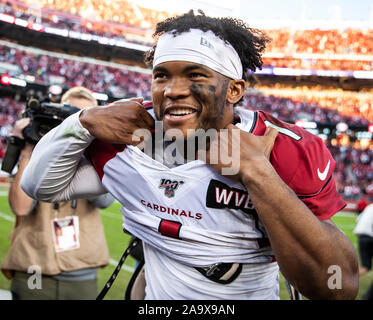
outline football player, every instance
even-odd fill
[[[346,205],[337,191],[332,174],[335,162],[320,138],[296,126],[283,122],[264,112],[244,109],[238,106],[244,94],[248,71],[254,71],[262,65],[261,56],[268,40],[264,34],[247,26],[240,20],[229,18],[212,18],[201,13],[197,15],[192,12],[160,22],[155,29],[155,44],[145,60],[152,65],[152,103],[146,103],[140,98],[116,102],[104,107],[92,107],[70,117],[49,133],[40,141],[22,178],[22,186],[29,195],[40,200],[52,202],[109,192],[122,204],[123,227],[143,242],[145,262],[146,299],[279,299],[279,269],[294,287],[307,297],[313,299],[354,299],[358,289],[358,268],[356,252],[346,236],[329,219]],[[157,134],[164,138],[161,147],[166,148],[172,145],[175,130],[188,142],[196,138],[190,132],[217,130],[217,135],[208,141],[206,157],[193,159],[179,147],[157,155]],[[233,156],[231,163],[214,158],[209,151],[216,147]],[[330,270],[340,271],[340,286],[330,286]],[[144,152],[136,145],[151,143],[154,139],[153,153]],[[142,129],[154,133],[150,140],[139,136]],[[84,153],[90,161],[82,162],[81,158]],[[167,155],[176,161],[164,161]],[[155,127],[161,121],[162,131]],[[183,162],[174,154],[182,154]]]

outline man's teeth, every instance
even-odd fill
[[[176,109],[169,111],[169,114],[173,116],[182,116],[190,114],[194,112],[194,110],[190,109],[183,109],[179,108],[181,109]]]

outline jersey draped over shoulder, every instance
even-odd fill
[[[118,152],[121,152],[127,147],[124,145],[107,143],[99,140],[95,139],[91,144],[85,151],[85,156],[90,160],[92,164],[95,168],[101,180],[102,180],[104,173],[103,169],[106,163],[111,159],[115,157]]]
[[[323,142],[322,139],[300,127],[279,120],[267,113],[260,111],[256,111],[250,129],[246,130],[256,135],[263,135],[267,126],[274,127],[279,133],[272,151],[270,160],[276,171],[282,179],[296,194],[301,201],[320,219],[328,219],[336,213],[345,207],[346,204],[337,191],[335,181],[332,175],[335,167],[335,161],[327,148]]]

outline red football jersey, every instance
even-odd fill
[[[263,135],[267,126],[271,126],[277,129],[279,133],[274,145],[271,155],[270,161],[281,178],[297,195],[319,219],[328,219],[347,205],[337,191],[335,182],[332,176],[335,166],[335,162],[331,154],[323,142],[322,139],[302,128],[279,120],[267,113],[262,111],[255,111],[256,115],[251,130],[254,135]]]

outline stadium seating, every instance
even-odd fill
[[[344,31],[334,30],[297,30],[293,36],[294,50],[296,52],[311,53],[338,54],[373,55],[372,38],[372,31],[354,30],[349,29]]]
[[[367,60],[349,60],[343,59],[339,60],[335,59],[319,59],[303,58],[303,59],[291,57],[284,58],[280,58],[268,57],[264,56],[263,61],[263,67],[269,67],[288,68],[312,70],[334,70],[349,71],[353,70],[366,71],[372,71],[372,62]]]
[[[9,135],[11,130],[14,123],[19,117],[21,113],[24,108],[24,104],[8,97],[2,97],[0,100],[0,156],[1,160],[4,157],[6,148],[6,139]]]
[[[338,90],[334,90],[317,87],[313,88],[305,87],[290,88],[277,84],[273,87],[255,86],[255,90],[250,90],[250,94],[246,95],[244,106],[251,108],[256,108],[268,111],[274,113],[280,118],[284,120],[293,122],[298,119],[299,114],[304,113],[308,114],[308,120],[323,123],[327,123],[336,124],[342,121],[346,122],[350,124],[367,125],[373,121],[373,107],[372,103],[373,93],[360,93]]]
[[[77,60],[70,60],[36,53],[32,50],[27,52],[4,46],[0,46],[0,61],[9,63],[19,67],[22,74],[34,75],[36,83],[51,84],[57,77],[65,87],[84,86],[94,91],[100,92],[105,91],[114,96],[120,95],[120,97],[144,96],[144,98],[149,99],[150,85],[151,77],[147,74],[131,71],[124,69],[117,69],[98,64],[90,64]]]

